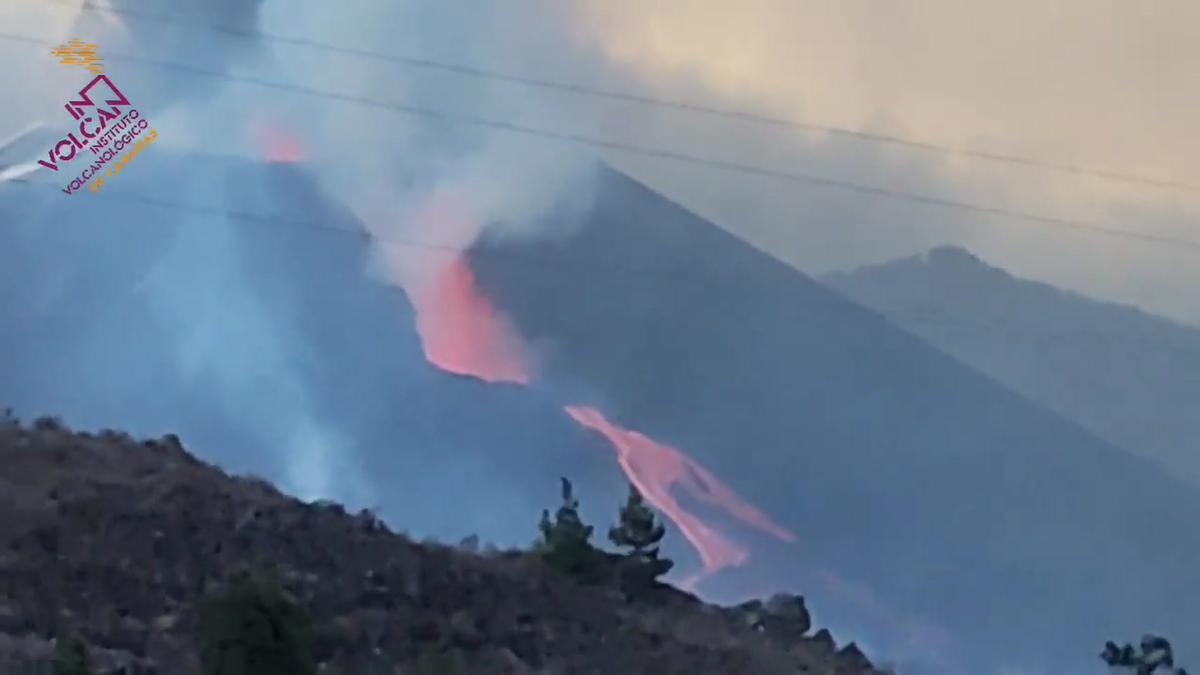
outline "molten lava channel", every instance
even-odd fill
[[[795,541],[793,535],[743,499],[710,472],[677,449],[610,422],[598,409],[574,404],[563,408],[575,422],[602,435],[614,447],[619,465],[629,481],[641,491],[647,501],[673,522],[698,554],[704,569],[683,583],[690,586],[721,569],[744,564],[751,557],[748,551],[680,504],[672,490],[679,488],[696,502],[711,505],[744,524],[787,542]],[[476,377],[487,382],[530,383],[531,371],[526,347],[509,322],[477,288],[474,275],[461,253],[436,266],[422,293],[411,293],[417,316],[417,327],[427,360],[444,371]],[[427,212],[445,216],[442,201],[435,199]],[[428,217],[432,224],[447,219]]]
[[[527,384],[530,378],[524,346],[498,314],[490,301],[476,290],[474,274],[462,257],[458,255],[437,272],[426,297],[416,303],[418,332],[421,338],[427,360],[442,369],[453,373],[473,376],[488,382],[511,382]]]
[[[619,464],[626,475],[648,501],[672,521],[698,553],[704,566],[703,573],[688,580],[684,585],[694,585],[702,578],[725,568],[744,564],[749,558],[749,552],[682,507],[672,493],[672,488],[678,486],[694,499],[717,507],[745,524],[788,542],[794,541],[794,535],[774,523],[764,514],[742,499],[714,475],[677,449],[657,442],[643,434],[622,428],[609,421],[595,408],[583,406],[566,406],[567,413],[580,424],[603,435],[615,448]]]

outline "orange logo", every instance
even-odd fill
[[[96,51],[98,45],[85,42],[77,37],[68,42],[60,45],[52,50],[52,55],[60,58],[60,64],[82,66],[93,74],[99,74],[103,72],[101,60]]]

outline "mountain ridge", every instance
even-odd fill
[[[904,329],[1042,405],[1078,423],[1092,433],[1131,452],[1160,463],[1195,486],[1200,484],[1200,424],[1193,413],[1200,401],[1200,329],[1128,305],[1097,299],[1042,282],[1014,276],[957,247],[939,247],[928,252],[821,277],[821,281],[850,299],[879,312]]]

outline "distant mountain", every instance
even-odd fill
[[[940,349],[1037,402],[1077,422],[1096,435],[1130,451],[1159,462],[1176,474],[1200,486],[1200,330],[1146,313],[1138,309],[1092,299],[1039,282],[1021,279],[989,265],[962,248],[942,247],[920,255],[823,277],[823,282]]]
[[[797,536],[796,544],[760,545],[744,574],[764,582],[801,584],[837,622],[858,626],[880,654],[921,654],[952,672],[998,672],[1004,667],[1025,667],[1025,672],[1094,673],[1095,645],[1109,635],[1138,634],[1152,625],[1186,645],[1200,645],[1200,607],[1181,598],[1200,586],[1200,528],[1200,492],[980,373],[624,175],[603,169],[591,208],[580,217],[567,209],[545,216],[543,239],[490,236],[473,247],[469,259],[481,288],[511,319],[527,343],[539,346],[543,376],[603,408],[613,421],[683,449]],[[888,639],[904,630],[908,642]]]

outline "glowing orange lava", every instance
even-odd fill
[[[262,157],[271,162],[300,162],[303,158],[303,149],[298,139],[285,129],[277,125],[269,123],[258,123],[255,132]]]
[[[427,360],[446,371],[474,376],[489,382],[513,382],[525,384],[529,381],[527,362],[522,344],[496,312],[491,302],[476,290],[474,274],[460,255],[454,258],[437,272],[427,293],[414,304],[418,307],[417,329],[421,337]]]
[[[427,253],[417,258],[395,256],[392,268],[409,295],[417,315],[417,327],[428,362],[446,371],[476,377],[485,381],[527,384],[531,381],[530,361],[524,344],[509,322],[477,288],[474,274],[461,253],[448,259],[432,258]],[[710,472],[678,450],[611,423],[596,409],[584,406],[564,406],[569,416],[582,426],[602,434],[613,446],[622,471],[652,504],[678,527],[700,557],[704,569],[682,583],[690,587],[718,570],[746,563],[749,552],[682,506],[671,491],[677,487],[700,503],[711,505],[754,528],[787,542],[794,541],[794,536],[737,495]],[[477,223],[463,199],[452,191],[438,190],[416,213],[414,221],[424,237],[437,233],[453,242],[449,246],[465,248],[478,232]]]
[[[584,406],[565,406],[567,413],[580,424],[604,435],[616,449],[619,464],[628,478],[651,504],[673,521],[699,554],[704,566],[703,573],[685,581],[685,585],[695,585],[701,578],[724,568],[744,564],[749,558],[748,552],[681,506],[671,492],[673,487],[680,486],[693,498],[720,508],[744,523],[785,541],[795,541],[794,535],[771,521],[767,516],[743,500],[713,474],[676,449],[656,442],[643,434],[624,429],[610,422],[596,409]]]

